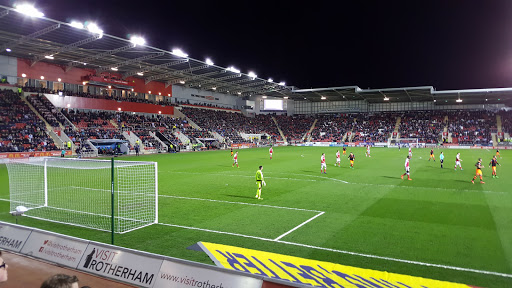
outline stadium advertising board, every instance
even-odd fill
[[[467,288],[472,287],[467,285],[417,277],[360,268],[284,255],[206,242],[198,242],[200,246],[218,266],[279,280],[288,281],[295,284],[301,284],[322,287],[384,287],[437,288]]]
[[[47,151],[45,152],[22,152],[4,153],[0,153],[0,159],[4,159],[9,158],[9,159],[14,158],[18,158],[39,157],[49,157],[53,156],[54,157],[59,156],[61,155],[61,151]],[[65,152],[66,154],[64,155],[72,155],[72,151],[67,151]]]
[[[141,287],[152,287],[155,282],[163,260],[155,258],[144,256],[128,251],[116,249],[111,246],[90,244],[86,249],[77,269],[87,272],[122,281],[134,284]]]
[[[20,252],[27,240],[32,230],[11,226],[4,223],[0,223],[0,248],[3,249],[16,252]]]
[[[33,231],[23,248],[21,253],[70,267],[76,268],[89,242],[83,240],[66,238],[61,236],[48,234],[35,231]]]
[[[237,288],[241,287],[248,288],[258,288],[262,287],[262,280],[250,277],[246,277],[241,275],[237,275],[205,268],[173,262],[165,260],[162,265],[154,286],[156,288],[166,288],[195,287],[224,288]]]

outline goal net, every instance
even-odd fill
[[[111,231],[112,214],[114,217],[114,233],[125,233],[158,222],[158,205],[157,162],[115,161],[112,170],[112,161],[106,160],[91,160],[64,158],[27,158],[29,159],[11,160],[7,165],[9,178],[10,200],[10,211],[15,211],[17,206],[25,206],[28,210],[24,215],[40,219],[106,231]],[[112,190],[114,195],[112,203]]]

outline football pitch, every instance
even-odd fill
[[[365,148],[347,148],[347,156],[342,155],[340,168],[334,166],[337,147],[274,147],[274,158],[270,160],[267,148],[237,150],[240,168],[232,167],[232,158],[229,151],[209,151],[193,153],[163,154],[118,158],[123,160],[158,161],[159,223],[117,236],[115,245],[211,264],[207,254],[185,249],[199,241],[205,241],[384,271],[462,283],[484,287],[512,287],[512,151],[502,150],[497,169],[499,179],[492,178],[489,163],[496,150],[434,149],[436,161],[428,161],[430,149],[414,149],[410,163],[412,181],[402,180],[407,149],[372,148],[370,157],[365,157]],[[110,243],[110,233],[22,217],[19,224],[106,243]],[[0,221],[15,223],[15,218],[9,214],[9,192],[6,165],[0,165]],[[263,174],[267,184],[262,193],[263,200],[255,199],[256,191],[255,175],[259,165],[263,165]],[[481,157],[485,166],[483,170],[484,184],[470,182],[475,173],[475,163]],[[320,174],[320,155],[326,153],[327,174]],[[455,154],[461,152],[463,170],[454,170]],[[351,151],[355,154],[355,169],[350,169],[347,157]],[[444,168],[440,169],[439,154],[442,150],[445,155]]]

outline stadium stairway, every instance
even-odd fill
[[[149,134],[150,135],[156,140],[159,142],[162,147],[168,147],[168,145],[167,145],[157,136],[155,132],[150,131]],[[166,150],[168,150],[167,148]]]
[[[345,133],[342,138],[341,142],[345,142],[347,138],[347,134],[349,133]]]
[[[191,142],[189,138],[184,134],[178,131],[179,132],[173,132],[173,135],[177,137],[183,145],[187,145],[188,146]]]
[[[36,116],[45,123],[45,130],[46,134],[50,136],[54,142],[56,146],[60,149],[65,148],[64,140],[60,139],[54,131],[53,133],[53,128],[44,118],[26,98],[25,93],[21,98],[23,102],[27,105]],[[74,144],[72,148],[74,152]]]
[[[109,121],[117,130],[119,127],[115,120],[111,119]]]
[[[225,138],[223,137],[218,133],[214,131],[208,131],[210,135],[213,135],[211,136],[219,141],[219,143],[225,143]]]
[[[132,147],[135,147],[137,139],[139,141],[140,151],[141,154],[144,154],[145,150],[145,147],[141,139],[132,131],[123,131],[122,133],[123,135],[129,142]]]
[[[287,139],[282,131],[279,126],[277,120],[274,116],[271,116],[271,117],[275,124],[279,132],[279,133],[282,138],[284,142],[287,142]]]
[[[315,119],[311,127],[304,137],[302,138],[304,139],[308,142],[310,142],[312,138],[312,133],[315,127],[318,120],[319,119]]]

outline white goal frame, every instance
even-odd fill
[[[158,166],[156,162],[124,161],[47,157],[12,159],[7,164],[9,175],[10,211],[16,211],[17,207],[22,206],[27,208],[24,216],[60,223],[111,232],[122,234],[154,224],[158,222]],[[98,223],[88,223],[87,221],[98,219]],[[85,179],[78,180],[73,178],[80,178],[80,174]],[[74,202],[82,200],[85,204]],[[116,225],[111,226],[112,219]]]

